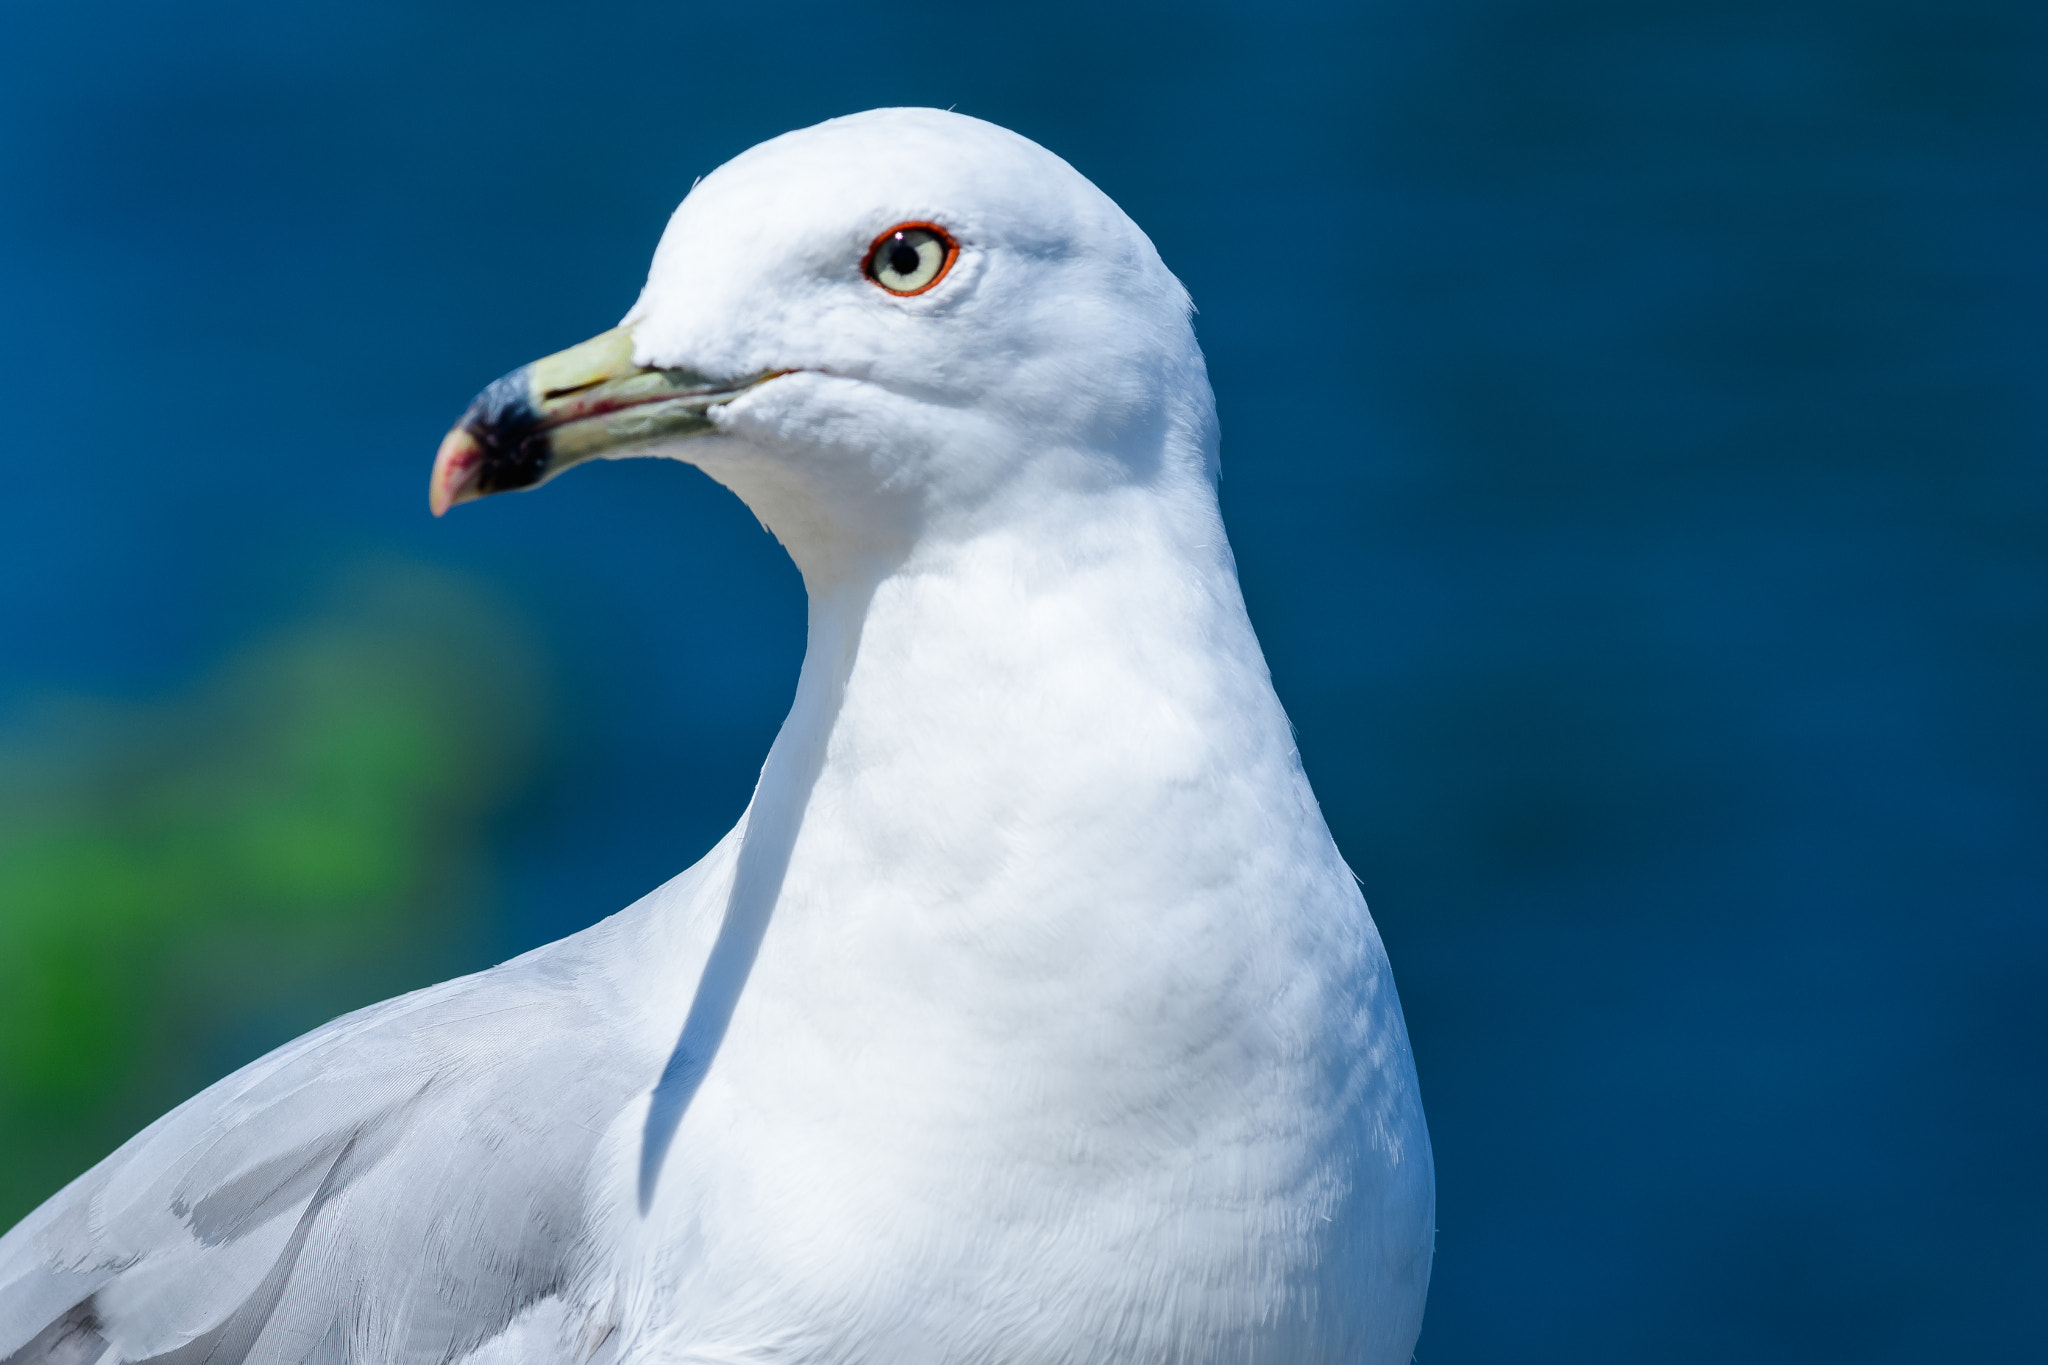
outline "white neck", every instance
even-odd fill
[[[1299,877],[1306,866],[1328,883],[1314,898],[1322,909],[1356,894],[1314,805],[1245,612],[1208,480],[1202,477],[1080,494],[966,539],[925,547],[871,573],[812,580],[808,647],[793,707],[772,748],[739,835],[717,949],[695,985],[690,1024],[707,1059],[754,971],[757,952],[772,932],[780,972],[809,973],[864,991],[889,987],[862,974],[932,971],[965,989],[979,976],[1068,971],[1108,940],[1161,933],[1227,937],[1261,878]],[[931,998],[931,984],[904,980],[903,988]]]
[[[1213,491],[1214,413],[1195,358],[1191,372],[1112,425],[1079,423],[1062,442],[1007,424],[940,425],[928,438],[853,447],[785,437],[778,405],[873,399],[864,386],[826,375],[793,375],[731,409],[730,439],[693,446],[691,459],[741,496],[788,547],[810,590],[809,643],[796,697],[735,838],[717,934],[649,1124],[649,1162],[660,1163],[664,1096],[685,1109],[734,1020],[789,1004],[797,1030],[833,1015],[824,998],[844,993],[843,1019],[873,1018],[876,999],[913,1001],[964,1028],[987,1027],[1017,1010],[1058,1008],[1036,988],[1101,1009],[1154,1010],[1165,992],[1222,1020],[1257,1013],[1256,994],[1294,971],[1293,923],[1364,923],[1363,907],[1317,811],[1244,609]],[[1055,1070],[1087,1063],[1042,1047],[1037,1056]],[[1360,961],[1349,951],[1319,959],[1340,972]]]
[[[812,1274],[809,1248],[862,1245],[880,1229],[923,1251],[894,1311],[924,1331],[958,1316],[929,1287],[970,1262],[985,1281],[947,1291],[964,1304],[1027,1281],[1052,1298],[1113,1295],[1121,1276],[1231,1287],[1204,1308],[1222,1325],[1255,1321],[1250,1304],[1282,1301],[1314,1265],[1337,1287],[1379,1254],[1380,1221],[1345,1212],[1398,1201],[1405,1241],[1425,1246],[1428,1207],[1426,1151],[1399,1014],[1376,935],[1311,797],[1237,589],[1209,485],[1169,489],[1135,483],[913,554],[869,580],[813,581],[809,647],[794,707],[774,745],[748,813],[703,889],[724,899],[717,941],[695,984],[680,1042],[651,1103],[641,1146],[642,1210],[652,1228],[744,1227]],[[1071,1223],[1151,1230],[1128,1265],[1035,1261],[1051,1230]],[[692,1266],[671,1292],[709,1298],[720,1274],[753,1289],[790,1271],[775,1252],[762,1266]],[[1373,1303],[1336,1311],[1333,1340],[1385,1329]],[[802,1176],[711,1200],[750,1171],[744,1156]],[[661,1179],[671,1139],[682,1142],[697,1183]],[[855,1300],[872,1289],[856,1265],[837,1262]],[[1398,1153],[1387,1169],[1353,1163],[1381,1148]],[[1291,1347],[1287,1359],[1337,1358]]]
[[[854,579],[814,593],[804,676],[748,815],[730,906],[772,931],[786,988],[805,994],[822,979],[865,992],[900,990],[936,1009],[957,989],[962,1017],[988,1018],[986,994],[1032,978],[1084,980],[1091,962],[1179,939],[1190,952],[1256,953],[1237,939],[1260,886],[1312,872],[1327,882],[1300,912],[1330,911],[1357,895],[1315,808],[1240,597],[1207,480],[1197,489],[1133,485],[912,556],[871,586]],[[1126,970],[1110,975],[1121,988],[1143,992],[1158,981]]]

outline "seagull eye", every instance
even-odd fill
[[[958,253],[957,243],[944,229],[930,223],[905,223],[886,231],[873,242],[862,266],[867,276],[889,292],[900,295],[914,295],[930,289],[946,274]]]

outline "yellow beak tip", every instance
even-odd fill
[[[475,484],[482,467],[484,452],[482,446],[465,427],[459,426],[446,433],[438,449],[430,478],[429,504],[432,514],[437,517],[444,515],[452,505],[476,498]]]

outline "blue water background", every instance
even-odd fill
[[[1140,221],[1193,293],[1225,427],[1223,500],[1251,607],[1325,809],[1389,942],[1413,1033],[1441,1171],[1438,1257],[1421,1362],[2016,1361],[2039,1352],[2048,1269],[2048,278],[2048,11],[2021,1],[1379,0],[1351,6],[7,4],[0,54],[0,704],[50,690],[155,696],[292,614],[335,566],[375,553],[452,566],[491,583],[533,621],[555,675],[547,765],[496,835],[497,953],[541,942],[610,912],[694,859],[736,816],[792,690],[801,648],[801,585],[744,508],[695,472],[656,462],[602,467],[432,523],[423,490],[435,439],[485,380],[613,323],[631,301],[666,215],[695,177],[767,135],[876,104],[947,105],[1012,126],[1067,157]]]

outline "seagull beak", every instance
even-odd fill
[[[737,383],[719,381],[688,370],[636,366],[632,335],[618,327],[585,342],[512,371],[483,390],[441,442],[430,479],[429,503],[437,518],[455,504],[499,492],[533,487],[582,460],[648,453],[646,447],[712,431],[711,410],[775,375],[763,375]]]

